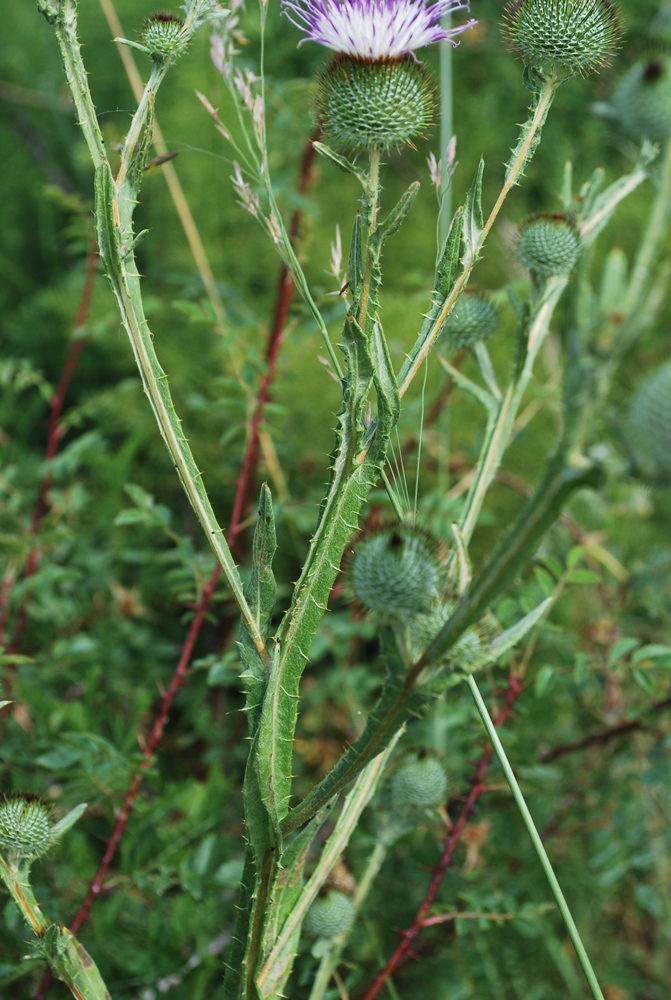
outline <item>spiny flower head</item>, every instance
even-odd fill
[[[313,40],[343,55],[376,61],[392,60],[413,53],[416,49],[441,40],[453,40],[454,36],[472,27],[476,23],[473,19],[463,25],[444,30],[440,23],[444,15],[470,9],[468,3],[460,0],[440,0],[428,6],[425,0],[282,0],[283,11],[292,22],[308,36],[302,41]]]
[[[569,76],[590,74],[610,62],[621,34],[621,22],[616,8],[610,0],[511,0],[507,9],[505,34],[509,43],[526,64],[540,70],[559,72]]]
[[[31,860],[40,856],[48,850],[52,843],[51,836],[52,827],[50,807],[38,797],[31,795],[14,795],[6,798],[0,805],[0,847],[16,858]]]

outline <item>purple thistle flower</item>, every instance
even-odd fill
[[[468,3],[461,0],[438,0],[430,6],[423,0],[282,0],[283,11],[292,22],[308,36],[302,41],[313,40],[345,55],[376,61],[395,58],[414,53],[414,49],[442,40],[452,40],[454,36],[474,26],[477,22],[473,19],[462,25],[445,31],[439,23],[445,14],[470,9]]]

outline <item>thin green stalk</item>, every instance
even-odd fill
[[[165,74],[166,67],[155,68],[133,119],[124,148],[119,178],[113,179],[89,88],[76,31],[76,6],[73,0],[39,0],[39,9],[54,26],[68,81],[80,122],[96,171],[96,221],[99,249],[127,331],[145,388],[165,442],[193,508],[219,561],[253,642],[263,662],[270,665],[270,657],[257,624],[244,596],[242,583],[222,530],[217,521],[202,482],[201,477],[175,411],[165,375],[158,361],[143,309],[139,277],[132,250],[133,240],[132,217],[139,187],[139,174],[142,166],[136,146],[142,147],[148,137],[155,91]]]
[[[336,936],[330,943],[329,949],[323,956],[314,981],[310,995],[308,1000],[321,1000],[329,984],[341,957],[343,949],[352,931],[348,931]],[[383,864],[389,849],[389,844],[380,838],[376,843],[370,855],[364,872],[358,882],[352,902],[355,915],[357,915],[369,891]]]
[[[478,711],[506,778],[551,889],[593,996],[595,1000],[604,1000],[602,993],[578,931],[543,844],[511,767],[500,739],[475,680],[471,674],[467,679],[468,686],[475,701]]]
[[[442,165],[439,220],[439,245],[442,246],[448,233],[452,214],[451,209],[451,195],[450,178],[445,159],[447,148],[453,133],[453,112],[452,43],[445,39],[439,44],[439,65],[440,69],[439,86],[440,120],[439,161]],[[445,31],[449,31],[452,23],[451,14],[447,12],[442,21],[442,27]]]
[[[286,985],[287,952],[291,947],[306,915],[328,875],[346,848],[363,811],[373,796],[399,736],[400,731],[386,749],[372,761],[359,775],[352,790],[346,798],[340,816],[297,905],[292,911],[281,932],[257,979],[257,985],[262,998],[274,996],[274,990]]]
[[[538,134],[544,123],[558,87],[561,81],[554,76],[546,79],[527,128],[507,169],[504,184],[473,249],[470,260],[466,262],[464,268],[420,348],[409,363],[402,369],[399,391],[401,397],[405,394],[442,329],[458,298],[468,281],[484,244],[506,198],[514,186],[518,183],[538,140]]]

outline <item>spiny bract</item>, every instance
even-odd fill
[[[645,137],[654,142],[663,143],[671,134],[671,59],[660,57],[650,60],[637,63],[626,73],[614,91],[612,102],[619,122],[624,131],[636,137]]]
[[[38,799],[20,796],[12,796],[0,804],[0,847],[22,859],[34,859],[47,852],[51,844],[51,824],[49,807]]]
[[[340,891],[333,889],[329,889],[326,895],[315,900],[308,912],[305,922],[306,931],[318,937],[332,938],[349,930],[354,920],[354,907],[349,897]]]
[[[380,621],[392,622],[408,615],[419,615],[428,611],[439,595],[440,575],[438,563],[422,537],[405,529],[383,531],[364,538],[356,547],[351,565],[351,576],[354,593],[365,609],[374,613]]]
[[[141,38],[142,43],[148,50],[153,59],[160,63],[182,55],[186,49],[188,44],[183,32],[183,20],[171,14],[158,14],[145,22]]]
[[[405,758],[392,779],[392,793],[394,801],[399,805],[409,805],[421,808],[432,808],[443,804],[447,798],[448,780],[442,765],[434,756],[414,754]]]
[[[496,311],[490,303],[482,295],[466,292],[461,296],[443,328],[443,335],[450,347],[458,348],[468,348],[474,346],[477,342],[487,340],[495,331],[498,325],[498,316]]]
[[[664,363],[645,377],[638,386],[631,400],[625,426],[626,437],[634,460],[641,472],[653,479],[667,482],[671,481],[671,360]]]
[[[517,256],[520,263],[534,273],[543,277],[561,276],[568,277],[576,263],[580,249],[579,238],[573,226],[561,215],[538,218],[531,222],[522,230],[517,245]]]
[[[620,20],[615,7],[609,0],[513,0],[506,12],[505,38],[526,64],[542,71],[572,75],[586,75],[609,63],[615,51],[621,32]]]
[[[330,64],[320,78],[315,103],[316,118],[325,135],[336,144],[356,150],[385,149],[411,144],[413,138],[423,134],[433,119],[433,99],[423,68],[410,56],[379,62],[338,55]]]

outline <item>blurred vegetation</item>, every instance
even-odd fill
[[[10,707],[1,716],[0,768],[4,790],[39,792],[61,813],[83,800],[90,804],[85,818],[35,870],[35,891],[49,917],[70,921],[95,872],[213,562],[161,443],[107,284],[100,273],[84,328],[73,329],[92,239],[92,170],[72,112],[51,29],[30,4],[11,4],[4,10],[0,49],[0,152],[4,190],[0,205],[0,450],[0,526],[5,578],[12,580],[5,642],[27,615]],[[668,709],[650,711],[669,694],[670,655],[650,655],[645,646],[671,644],[671,522],[669,487],[637,479],[622,439],[623,411],[641,375],[669,356],[670,298],[655,323],[626,358],[606,410],[592,429],[592,444],[606,456],[610,475],[601,493],[577,497],[569,512],[588,551],[587,573],[568,584],[528,658],[525,690],[504,738],[609,1000],[667,1000],[671,978],[671,732]],[[222,952],[230,936],[243,849],[241,782],[247,752],[230,603],[220,585],[197,644],[195,657],[91,918],[79,934],[116,998],[198,1000],[215,995],[222,976]],[[206,30],[160,91],[157,114],[226,305],[224,327],[216,324],[159,167],[146,178],[137,227],[151,229],[138,254],[157,348],[218,516],[228,521],[275,300],[280,262],[255,221],[235,203],[228,148],[193,93],[201,90],[227,122],[227,97],[209,58]],[[499,771],[492,765],[484,798],[438,894],[440,909],[484,915],[447,922],[424,933],[412,961],[394,979],[400,997],[550,1000],[587,995],[540,870]],[[300,568],[324,483],[338,393],[319,360],[322,352],[308,316],[294,303],[265,420],[264,474],[278,503],[279,551],[275,566],[283,609]],[[627,34],[614,65],[593,80],[574,79],[561,88],[525,183],[511,196],[476,277],[484,290],[525,283],[509,251],[511,228],[532,213],[555,211],[565,160],[572,159],[578,184],[602,163],[610,181],[632,165],[633,143],[593,111],[630,64],[662,39],[654,0],[623,0]],[[300,161],[311,132],[310,92],[325,55],[316,45],[296,46],[296,31],[272,9],[267,57],[271,166],[284,210],[302,209],[300,251],[314,287],[322,294],[338,292],[327,270],[337,224],[346,245],[357,194],[354,181],[322,161],[307,195],[295,194]],[[500,43],[500,3],[473,0],[479,27],[464,37],[454,56],[454,115],[459,164],[451,187],[454,203],[462,198],[481,153],[486,158],[485,206],[498,194],[504,162],[529,99],[518,64]],[[379,683],[371,626],[355,617],[341,591],[320,629],[303,685],[297,759],[298,794],[330,767],[354,735]],[[383,195],[389,205],[421,173],[426,181],[411,216],[385,256],[384,323],[397,356],[411,343],[427,299],[436,251],[435,200],[424,161],[437,142],[435,132],[413,152],[391,155]],[[433,814],[404,836],[383,868],[340,972],[353,996],[390,954],[421,902],[446,830]],[[445,539],[460,502],[450,490],[475,460],[484,426],[474,404],[457,392],[452,406],[425,432],[419,518]],[[446,764],[455,811],[486,741],[467,693],[456,686],[405,736],[408,745],[431,748]],[[134,101],[100,5],[80,3],[81,34],[100,120],[108,142],[121,141]],[[11,900],[1,900],[0,996],[34,997],[44,966],[23,959],[27,933]],[[532,486],[557,434],[557,391],[535,390],[539,413],[517,436],[505,469]],[[574,543],[565,523],[553,531],[513,599],[496,609],[503,625],[553,591]],[[632,253],[654,194],[652,181],[622,205],[595,250],[594,269],[615,244]],[[524,500],[508,481],[493,487],[473,546],[476,559],[484,556]],[[59,453],[45,464],[50,400],[75,337],[86,338],[66,401]],[[45,474],[51,477],[48,509],[39,526],[39,562],[32,576],[22,575],[36,543],[31,518]],[[155,7],[149,0],[117,0],[117,12],[130,39]],[[496,366],[506,366],[515,316],[499,294],[504,320],[490,347]],[[306,942],[289,995],[306,998],[317,966]],[[549,761],[551,749],[640,718],[641,723]],[[354,841],[347,861],[355,877],[375,831],[368,819]],[[421,402],[419,385],[403,415],[401,435],[416,440]],[[243,16],[249,68],[257,69],[258,35],[253,12]],[[539,387],[550,379],[562,346],[554,336],[540,362]],[[499,669],[487,678],[490,697],[506,686]],[[335,336],[343,313],[336,295],[329,310]],[[442,380],[436,367],[429,370],[427,400]],[[374,497],[378,518],[391,516],[381,492]],[[415,450],[406,448],[408,479],[414,481]],[[610,555],[604,562],[588,547],[597,543]]]

